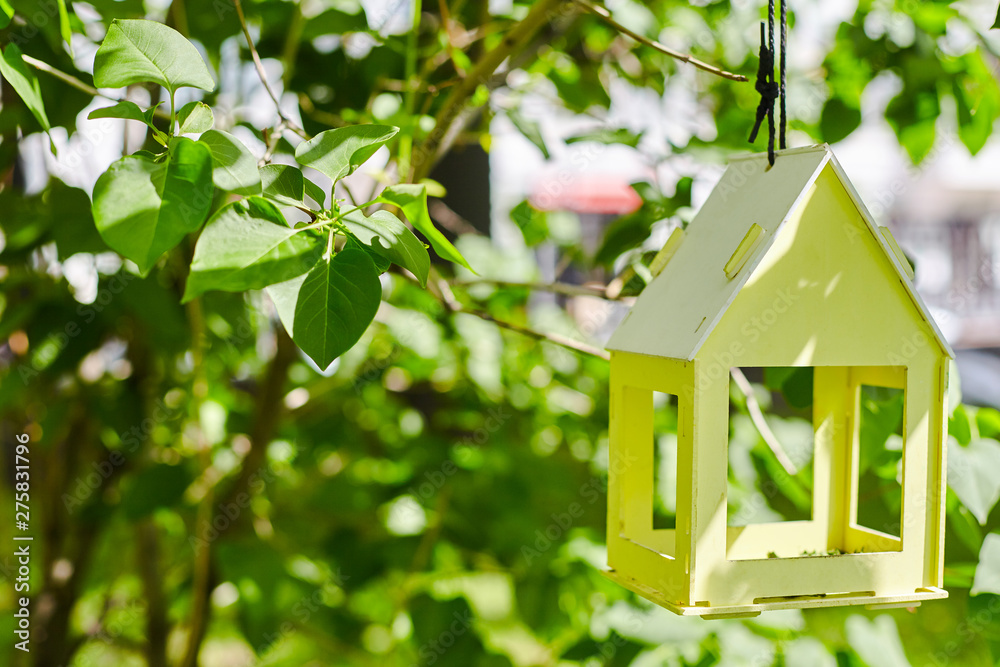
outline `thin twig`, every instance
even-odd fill
[[[78,78],[64,72],[53,67],[49,64],[25,54],[22,54],[22,58],[26,64],[30,65],[40,71],[44,72],[77,89],[94,97],[100,97],[117,103],[127,100],[102,93],[97,89],[84,82]],[[157,107],[154,115],[159,118],[166,119],[170,119],[170,113]]]
[[[105,95],[96,89],[77,78],[52,67],[43,61],[34,58],[26,54],[22,54],[22,58],[24,62],[41,71],[45,72],[78,89],[92,96],[97,96],[118,101],[122,100]]]
[[[430,278],[427,282],[428,291],[446,307],[453,315],[462,313],[472,315],[493,323],[500,327],[537,339],[553,343],[586,354],[606,360],[610,360],[610,355],[605,351],[561,334],[536,331],[528,327],[498,319],[485,311],[465,308],[456,298],[452,292],[450,283],[441,276],[432,265]],[[415,280],[404,272],[404,277]]]
[[[580,285],[558,282],[547,283],[539,282],[522,282],[480,279],[451,281],[452,285],[465,287],[485,284],[500,288],[517,289],[524,289],[549,292],[569,296],[586,296],[604,299],[611,301],[621,300],[627,297],[609,295],[607,286],[587,285]]]
[[[548,21],[562,0],[537,0],[531,7],[527,15],[506,34],[499,44],[484,55],[460,83],[452,88],[436,116],[434,128],[420,146],[413,152],[409,174],[400,173],[401,180],[405,182],[417,182],[428,174],[435,163],[442,148],[446,148],[454,138],[454,123],[462,114],[468,99],[481,85],[488,82],[503,62],[520,51]]]
[[[233,0],[234,5],[257,72],[263,86],[275,105],[278,116],[286,125],[291,130],[295,132],[304,138],[308,138],[305,132],[283,113],[279,100],[271,87],[259,55],[253,41],[243,10],[241,0]]]
[[[600,358],[606,361],[610,360],[610,354],[606,351],[557,333],[541,332],[524,326],[498,319],[483,311],[468,309],[461,307],[453,312],[473,315],[487,321],[492,322],[500,327],[540,340],[553,343],[579,352]]]
[[[646,38],[614,20],[611,14],[606,8],[593,4],[587,0],[572,0],[578,5],[589,12],[599,17],[618,31],[645,45],[673,58],[689,64],[702,70],[730,80],[743,82],[748,81],[748,77],[726,71],[697,59],[690,55],[672,49],[657,41]]]
[[[429,212],[432,218],[440,224],[445,229],[457,235],[463,234],[484,235],[477,228],[447,205],[443,200],[434,198],[429,203]]]
[[[760,434],[786,472],[790,475],[794,475],[798,472],[797,467],[786,452],[782,445],[768,425],[755,395],[751,384],[739,368],[732,368],[730,372],[737,386],[745,396],[748,411],[752,420]]]
[[[259,161],[258,166],[263,166],[269,164],[279,143],[285,128],[285,121],[280,119],[276,126],[272,128],[267,132],[266,141],[266,149],[265,153]]]

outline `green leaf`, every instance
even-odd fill
[[[147,123],[146,117],[142,109],[135,103],[127,100],[123,100],[114,105],[93,110],[88,116],[88,119],[111,118],[127,119]]]
[[[644,206],[635,212],[624,215],[614,220],[606,227],[603,240],[595,256],[595,263],[610,266],[616,258],[626,251],[639,246],[649,237],[653,223],[659,219]]]
[[[979,560],[975,573],[971,594],[976,595],[983,593],[989,593],[1000,595],[1000,534],[990,533],[985,538],[979,554]]]
[[[360,210],[343,217],[343,223],[347,228],[363,245],[396,264],[407,269],[417,277],[422,286],[426,285],[430,264],[430,259],[425,247],[409,229],[395,216],[387,211],[380,210],[367,217]]]
[[[372,260],[376,268],[376,272],[380,275],[391,269],[392,261],[377,252],[370,247],[364,245],[355,238],[348,236],[344,248],[353,248],[365,252]]]
[[[0,60],[0,73],[17,93],[45,131],[49,131],[51,127],[44,108],[38,81],[33,72],[29,70],[22,57],[22,52],[15,44],[11,43],[3,50],[3,56]]]
[[[63,260],[77,253],[97,253],[106,251],[107,247],[97,232],[90,210],[90,198],[83,190],[66,186],[59,181],[53,180],[51,188],[47,190],[43,196],[47,196],[45,210],[51,217],[50,238],[56,242],[59,260]]]
[[[622,144],[633,148],[637,147],[642,137],[642,133],[636,133],[624,128],[600,128],[594,130],[575,135],[566,139],[565,143],[570,144],[580,142],[595,142],[603,144]]]
[[[301,171],[297,168],[289,165],[269,164],[259,168],[263,196],[274,201],[287,206],[305,206],[304,197],[304,190],[305,180]]]
[[[107,88],[116,88],[144,82],[158,83],[172,93],[182,87],[193,87],[209,91],[214,90],[215,84],[203,58],[196,48],[177,31],[161,23],[147,20],[124,20],[114,19],[101,46],[97,51],[94,64],[94,79],[96,87]]]
[[[849,616],[844,624],[849,644],[867,665],[878,665],[882,667],[911,667],[906,657],[896,624],[892,617],[887,614],[882,614],[870,620],[860,615]]]
[[[111,118],[118,118],[142,122],[149,127],[160,142],[165,145],[168,139],[167,135],[156,128],[153,123],[156,107],[152,107],[144,111],[136,103],[124,100],[114,105],[94,110],[88,115],[88,119]]]
[[[507,114],[509,118],[519,132],[536,146],[541,152],[546,160],[550,159],[550,154],[545,143],[540,126],[535,122],[525,117],[515,110],[509,110]]]
[[[510,217],[521,230],[525,243],[530,247],[537,245],[548,238],[549,234],[546,213],[533,207],[528,200],[524,200],[511,210]]]
[[[963,445],[969,445],[972,440],[972,425],[967,411],[965,405],[960,404],[955,407],[949,420],[948,433],[955,438]]]
[[[200,137],[199,141],[207,146],[211,151],[213,166],[213,182],[222,190],[245,195],[261,195],[261,180],[257,165],[257,160],[245,145],[231,134],[217,130],[209,130]]]
[[[329,177],[335,183],[353,172],[399,131],[396,127],[380,125],[356,125],[322,132],[311,140],[302,143],[297,147],[295,156],[300,163],[314,168]]]
[[[1000,411],[986,407],[982,407],[977,410],[975,417],[977,427],[981,436],[996,439],[1000,434]]]
[[[993,25],[992,24],[991,29],[995,29],[1000,28],[1000,6],[998,6],[997,15]]]
[[[71,42],[72,34],[66,0],[57,0],[60,29],[60,34],[63,40],[69,48],[70,55],[73,56],[73,50]]]
[[[175,138],[171,143],[168,153],[160,162],[145,156],[128,156],[114,163],[98,180],[94,188],[92,209],[97,229],[108,246],[136,263],[144,276],[161,255],[174,247],[187,234],[198,229],[204,221],[212,202],[211,169],[211,153],[205,146],[185,138]]]
[[[434,225],[429,215],[427,203],[427,191],[424,185],[401,184],[385,188],[378,197],[378,201],[396,206],[401,209],[410,223],[428,240],[435,251],[442,258],[457,263],[475,273],[463,256],[454,246]]]
[[[0,29],[6,28],[10,23],[14,13],[14,10],[9,3],[8,0],[0,0]]]
[[[274,305],[280,319],[287,332],[296,342],[294,328],[295,310],[301,288],[308,274],[305,273],[289,280],[267,286],[266,291]]]
[[[352,347],[365,331],[377,312],[381,296],[381,286],[375,264],[365,251],[346,247],[329,261],[321,261],[307,275],[267,288],[286,330],[299,347],[321,368],[327,368],[332,361]]]
[[[822,137],[825,142],[834,143],[843,140],[861,124],[861,112],[858,108],[848,105],[840,97],[833,97],[826,102],[822,111],[819,126]]]
[[[952,90],[956,105],[959,124],[958,132],[960,139],[974,156],[984,147],[992,132],[994,123],[1000,114],[1000,91],[991,69],[985,65],[981,54],[977,51],[965,55],[962,60],[962,72],[952,77]]]
[[[948,458],[948,486],[976,518],[981,525],[986,525],[989,514],[1000,498],[1000,477],[995,474],[1000,467],[1000,442],[987,438],[974,439],[967,447],[959,446],[954,439],[949,438]]]
[[[315,203],[317,207],[321,209],[325,207],[326,195],[324,189],[308,178],[303,175],[305,194]]]
[[[206,132],[212,128],[214,124],[214,116],[211,107],[201,102],[194,101],[183,106],[178,112],[179,130],[181,134]]]
[[[298,232],[289,226],[279,210],[271,203],[261,197],[251,197],[222,207],[210,220],[198,240],[183,300],[188,301],[209,290],[240,292],[250,289],[259,289],[304,274],[319,261],[325,247],[324,241],[311,230]]]

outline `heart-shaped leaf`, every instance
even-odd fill
[[[299,163],[314,168],[329,177],[335,183],[353,172],[399,131],[397,127],[370,124],[345,127],[322,132],[312,139],[302,143],[297,147],[295,155]]]
[[[971,590],[971,595],[977,595],[983,593],[991,593],[1000,596],[1000,534],[990,533],[985,536],[979,555],[979,560],[975,572],[973,584]]]
[[[211,155],[207,147],[185,138],[176,138],[171,142],[168,154],[159,162],[145,155],[132,155],[115,162],[98,180],[94,188],[92,209],[97,229],[108,246],[137,264],[144,276],[161,255],[175,246],[187,234],[198,229],[204,221],[212,202],[211,169]]]
[[[212,128],[214,124],[214,115],[211,108],[202,102],[193,101],[183,106],[178,112],[179,130],[181,134],[206,132]]]
[[[321,368],[325,368],[355,344],[375,317],[381,298],[381,286],[375,266],[366,252],[353,248],[345,248],[329,261],[320,261],[308,274],[268,288],[268,292],[274,302],[284,326],[293,340]]]
[[[194,87],[209,91],[214,90],[215,84],[203,58],[194,45],[175,30],[159,22],[147,20],[124,20],[114,19],[101,46],[97,51],[94,63],[94,79],[96,86],[104,88],[116,88],[144,82],[156,83],[168,89],[171,93],[181,87]]]
[[[948,451],[948,486],[953,490],[960,500],[977,519],[981,525],[986,525],[989,514],[1000,498],[1000,478],[995,474],[1000,467],[1000,442],[989,438],[973,439],[968,446],[963,446],[950,436]]]
[[[15,44],[11,43],[6,46],[0,59],[0,74],[17,93],[45,131],[50,131],[50,124],[45,111],[37,79],[24,62],[21,51]]]
[[[259,168],[263,196],[274,201],[287,206],[305,206],[304,197],[304,178],[301,171],[297,168],[290,165],[270,164]]]
[[[434,250],[442,258],[457,263],[474,272],[472,268],[461,254],[447,238],[434,226],[428,211],[426,185],[401,184],[388,187],[383,190],[377,201],[396,206],[401,209],[411,224],[427,238]]]
[[[407,227],[397,218],[387,211],[380,210],[367,217],[360,211],[349,214],[343,218],[344,225],[361,243],[376,253],[398,265],[410,270],[418,279],[422,285],[426,285],[430,264],[430,259],[425,247]]]
[[[220,290],[238,292],[250,289],[259,289],[304,274],[318,262],[325,247],[324,239],[311,230],[299,231],[290,228],[279,210],[271,203],[260,197],[252,197],[223,207],[211,219],[198,239],[184,296],[185,302],[209,290]]]
[[[213,164],[213,179],[217,187],[225,191],[247,195],[261,195],[261,180],[257,165],[257,160],[245,145],[231,134],[217,130],[208,130],[198,140],[210,148]]]

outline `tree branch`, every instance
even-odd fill
[[[241,0],[233,0],[234,5],[257,72],[263,86],[275,105],[277,114],[282,122],[291,130],[304,138],[308,138],[305,132],[300,128],[284,114],[280,106],[280,102],[269,83],[268,79],[261,60],[254,43],[248,27],[242,6]]]
[[[25,63],[40,71],[44,72],[77,89],[94,97],[100,97],[115,102],[121,102],[126,100],[102,93],[97,89],[76,77],[61,71],[42,61],[22,53],[22,58]],[[170,113],[157,107],[154,115],[159,118],[170,120]]]
[[[472,315],[493,323],[500,327],[540,340],[552,343],[586,354],[606,360],[610,360],[610,355],[605,351],[561,334],[536,331],[528,327],[498,319],[485,311],[465,308],[455,297],[448,282],[440,277],[432,265],[431,270],[431,276],[427,283],[428,290],[452,313],[457,314],[462,313]]]
[[[162,575],[160,571],[159,543],[156,524],[150,519],[144,519],[136,528],[138,566],[143,584],[143,590],[147,605],[146,639],[145,654],[148,667],[167,667],[167,641],[169,630],[166,606],[162,586]]]
[[[500,327],[540,340],[553,343],[576,351],[610,361],[610,354],[604,350],[595,347],[575,340],[567,336],[555,333],[537,331],[521,325],[497,319],[490,314],[483,311],[462,308],[452,312],[469,314],[494,323]]]
[[[442,199],[432,199],[429,203],[429,213],[434,220],[447,230],[457,235],[463,234],[484,235],[477,228],[447,205]]]
[[[731,368],[730,372],[737,386],[746,398],[747,408],[751,419],[765,442],[775,455],[780,464],[789,475],[797,474],[797,468],[767,423],[756,397],[751,384],[739,368]]]
[[[249,451],[242,462],[239,476],[224,499],[223,504],[232,503],[240,493],[248,493],[252,478],[260,473],[266,462],[266,449],[284,413],[283,393],[290,367],[297,356],[297,348],[282,327],[277,326],[276,331],[277,343],[275,353],[268,366],[262,384],[258,387],[255,399],[254,418],[249,435],[251,445]]]
[[[599,286],[579,285],[557,282],[550,283],[530,282],[518,282],[484,279],[476,279],[465,281],[455,280],[451,281],[450,285],[468,287],[478,285],[492,285],[500,288],[533,290],[549,292],[569,296],[586,296],[599,298],[611,301],[619,301],[629,297],[612,295],[607,286]]]
[[[602,19],[613,28],[639,42],[673,58],[689,64],[699,69],[730,80],[742,82],[748,81],[748,77],[726,71],[697,59],[690,55],[675,50],[635,32],[614,20],[611,14],[606,8],[593,4],[587,0],[571,0],[579,6]]]
[[[200,407],[208,393],[208,382],[204,364],[204,358],[207,344],[204,316],[201,298],[189,302],[186,307],[188,321],[191,330],[192,379],[190,410],[190,418],[193,423],[200,467],[203,475],[212,466],[211,446],[205,437],[200,425]],[[191,622],[186,647],[181,664],[182,667],[196,667],[201,647],[209,620],[209,595],[211,588],[211,565],[212,551],[210,543],[206,542],[196,548],[193,567]],[[195,523],[195,531],[208,528],[212,520],[214,493],[210,486],[198,505]]]
[[[442,146],[447,146],[452,139],[454,123],[461,113],[468,99],[480,85],[488,82],[498,67],[510,56],[518,52],[551,17],[562,0],[537,0],[526,16],[507,33],[500,44],[485,54],[463,80],[452,89],[435,119],[434,129],[413,154],[408,175],[400,174],[404,182],[416,182],[427,175],[435,162]]]

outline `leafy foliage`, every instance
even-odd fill
[[[155,83],[167,89],[172,94],[180,87],[192,87],[210,91],[215,88],[215,83],[201,56],[193,45],[175,30],[156,22],[141,20],[116,20],[112,21],[104,40],[97,52],[94,64],[94,80],[97,87],[113,88],[147,82]]]
[[[996,460],[1000,412],[954,402],[944,575],[952,597],[914,610],[827,609],[711,623],[670,616],[604,579],[608,365],[604,361],[502,330],[494,320],[586,339],[594,329],[522,286],[465,285],[472,267],[485,278],[536,283],[542,275],[530,252],[498,248],[484,237],[445,234],[431,220],[429,167],[458,141],[490,146],[491,93],[504,77],[473,69],[490,58],[516,70],[503,81],[520,99],[534,89],[569,110],[609,117],[610,87],[622,82],[658,94],[695,91],[670,113],[667,139],[602,122],[565,141],[638,152],[655,168],[678,165],[676,178],[633,185],[642,203],[586,245],[574,216],[521,204],[511,213],[528,246],[564,252],[569,274],[620,283],[621,295],[637,294],[648,281],[652,235],[688,219],[693,181],[685,165],[719,161],[728,151],[743,150],[757,96],[751,85],[712,79],[622,36],[596,18],[556,4],[518,54],[502,54],[534,3],[424,3],[415,18],[351,0],[313,4],[272,0],[242,3],[258,49],[284,107],[269,126],[238,17],[231,2],[157,4],[126,0],[77,3],[0,0],[3,94],[0,122],[0,411],[5,423],[32,436],[32,509],[46,529],[36,542],[50,567],[32,576],[32,592],[48,606],[32,620],[45,637],[26,658],[34,665],[537,665],[821,665],[942,664],[991,667],[1000,653]],[[982,148],[1000,111],[989,42],[951,43],[970,24],[959,3],[863,2],[829,37],[829,51],[816,71],[790,71],[790,85],[803,94],[791,126],[797,140],[837,140],[857,128],[868,83],[881,75],[899,85],[885,116],[914,161],[928,158],[942,138],[936,122],[952,112],[959,139],[972,153]],[[121,100],[89,117],[131,119],[149,134],[103,173],[75,182],[63,171],[27,195],[20,187],[19,137],[53,127],[82,142],[94,124],[77,117],[94,97],[34,68],[22,53],[90,83],[84,56],[96,50],[93,84]],[[760,5],[629,0],[612,5],[617,18],[639,32],[740,72],[753,72]],[[775,519],[808,515],[809,471],[783,476],[734,388],[730,429],[730,510]],[[881,489],[897,483],[893,429],[902,409],[897,397],[867,396],[862,457],[872,516],[890,522],[899,510]],[[776,436],[809,451],[811,383],[805,372],[768,374],[754,389]],[[347,202],[345,180],[377,152],[390,158],[369,201]],[[521,131],[556,159],[564,148],[505,104]],[[677,416],[668,408],[656,411],[660,453],[669,453]],[[14,593],[5,582],[0,599],[9,632]],[[603,311],[589,300],[571,302],[576,315]],[[90,143],[120,141],[118,126]],[[453,92],[467,88],[470,96],[449,107]],[[424,240],[444,261],[433,266]]]

